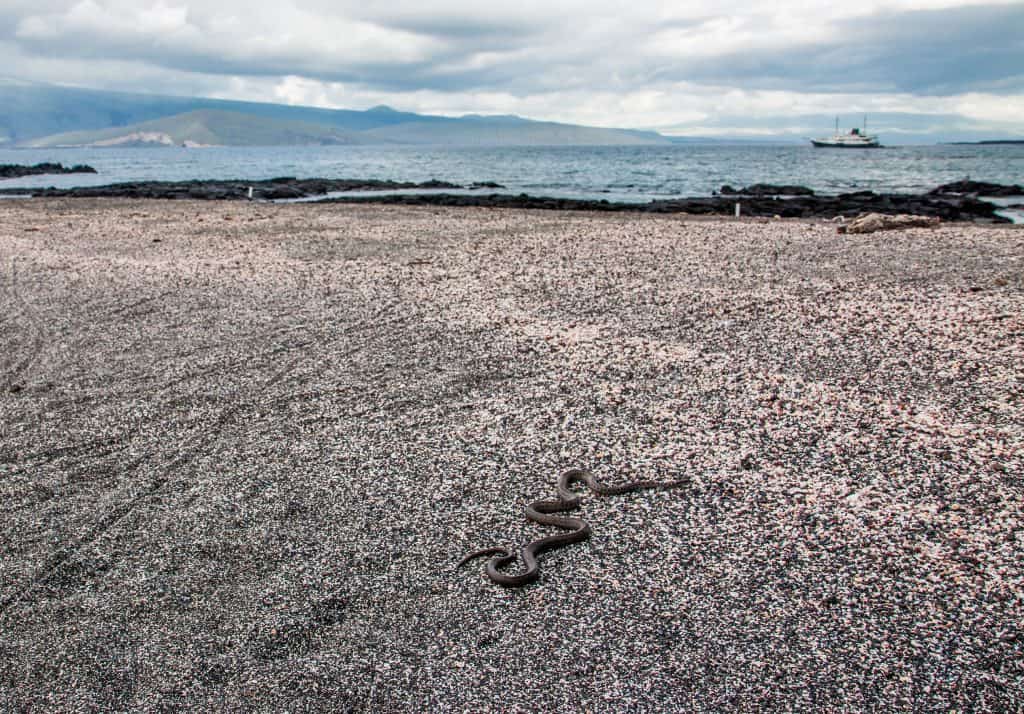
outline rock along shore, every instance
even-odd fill
[[[53,175],[83,173],[97,174],[96,169],[88,165],[80,164],[66,167],[59,163],[51,163],[46,162],[33,165],[0,164],[0,179],[8,179],[39,175]]]
[[[35,197],[54,198],[131,198],[142,199],[243,200],[247,199],[275,201],[309,198],[339,192],[408,190],[412,189],[433,190],[493,189],[503,187],[493,182],[474,183],[465,186],[445,181],[408,182],[365,179],[339,179],[279,177],[265,180],[211,180],[126,182],[106,185],[62,188],[3,189],[0,194],[28,193]]]
[[[725,186],[716,195],[636,203],[549,197],[483,191],[504,188],[493,181],[461,185],[443,181],[405,182],[372,180],[281,177],[262,181],[216,180],[173,182],[136,182],[87,187],[0,190],[0,195],[26,193],[39,197],[188,199],[203,200],[284,200],[309,199],[334,193],[379,191],[381,195],[335,196],[324,198],[326,202],[374,203],[413,206],[418,205],[616,212],[677,213],[700,215],[734,215],[737,202],[743,215],[756,217],[817,218],[852,217],[863,213],[906,214],[937,217],[944,221],[962,221],[984,223],[1010,223],[1009,219],[997,215],[998,206],[978,198],[979,190],[986,195],[1015,195],[1024,192],[1021,187],[972,182],[960,182],[938,187],[923,195],[882,193],[863,191],[832,195],[818,195],[806,187],[758,184],[742,189]],[[425,194],[400,194],[389,192],[425,188],[441,192]]]
[[[910,214],[937,217],[945,221],[966,221],[988,223],[1010,223],[1009,219],[996,214],[997,206],[972,197],[932,197],[874,193],[867,191],[836,196],[763,197],[759,196],[721,196],[687,198],[652,202],[644,204],[604,201],[498,194],[476,195],[450,194],[417,195],[387,194],[378,196],[344,197],[328,198],[325,202],[356,202],[413,206],[426,205],[461,207],[476,206],[481,207],[614,212],[630,212],[734,216],[736,204],[740,204],[741,215],[757,217],[810,218],[833,218],[837,216],[855,216],[863,213]]]

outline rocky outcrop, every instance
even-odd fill
[[[779,185],[762,183],[758,183],[738,190],[729,185],[723,185],[719,190],[719,194],[725,196],[814,196],[814,191],[807,187],[796,185]]]
[[[293,177],[280,177],[271,179],[253,181],[239,180],[210,180],[173,182],[153,181],[124,183],[63,189],[52,188],[30,189],[32,195],[46,197],[109,197],[214,200],[238,200],[251,198],[257,200],[284,200],[314,197],[336,192],[404,190],[409,189],[461,189],[461,185],[433,180],[421,183],[372,180],[334,179],[300,179]],[[18,193],[27,192],[22,188]]]
[[[967,221],[1005,224],[1011,221],[996,214],[997,206],[972,196],[947,193],[918,195],[904,194],[877,194],[868,190],[831,196],[810,194],[798,195],[776,195],[765,189],[766,195],[740,193],[653,201],[644,204],[482,192],[491,184],[477,183],[466,186],[435,180],[420,183],[370,180],[281,177],[262,181],[220,180],[173,182],[138,182],[64,189],[0,189],[0,194],[30,194],[45,197],[111,197],[208,200],[282,200],[324,197],[324,201],[424,205],[505,207],[557,210],[619,211],[658,213],[683,213],[699,215],[733,215],[738,202],[742,216],[750,217],[816,218],[853,217],[868,213],[891,215],[905,214],[937,217],[944,221]],[[431,193],[394,193],[409,189],[433,189]],[[343,195],[357,191],[363,194],[358,196]]]
[[[96,174],[97,172],[93,167],[83,164],[66,167],[59,163],[51,163],[43,162],[31,166],[12,164],[0,164],[0,179],[20,178],[25,176],[59,174],[89,173]]]
[[[968,221],[994,223],[1009,223],[1009,219],[996,215],[997,206],[969,197],[936,197],[860,192],[836,196],[808,196],[788,198],[770,197],[741,197],[741,215],[751,217],[816,218],[852,217],[871,212],[890,215],[903,214],[934,216],[946,221]],[[656,213],[684,213],[698,215],[733,215],[738,198],[720,196],[689,198],[650,202],[644,204],[529,196],[525,195],[492,194],[440,194],[418,195],[384,194],[377,196],[349,197],[341,196],[324,200],[332,202],[367,202],[402,205],[430,205],[526,208],[550,210],[625,211]]]
[[[977,181],[965,180],[942,185],[928,192],[929,195],[968,195],[998,197],[1017,196],[1024,195],[1024,187],[1017,185],[1006,185]]]

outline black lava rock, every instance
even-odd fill
[[[371,180],[278,177],[267,181],[215,180],[172,182],[137,182],[63,189],[49,188],[31,189],[31,195],[46,197],[114,197],[209,200],[281,200],[322,197],[324,201],[423,205],[496,207],[616,212],[681,213],[700,215],[733,215],[737,201],[744,217],[829,218],[840,216],[852,217],[866,212],[936,216],[946,221],[970,221],[1006,224],[1010,220],[996,215],[996,205],[977,199],[974,195],[935,191],[923,195],[903,194],[878,194],[871,191],[858,191],[835,196],[817,195],[805,187],[765,184],[755,184],[739,191],[723,185],[720,195],[651,201],[645,204],[495,193],[459,193],[399,194],[387,192],[408,189],[462,189],[460,185],[434,180],[421,183]],[[26,193],[26,189],[0,189],[0,194]],[[468,188],[490,187],[490,184],[476,183]],[[344,196],[353,191],[364,192],[359,196]],[[376,195],[365,195],[365,192],[380,192]]]
[[[942,185],[928,192],[928,195],[970,194],[994,197],[1000,197],[1024,195],[1024,187],[1017,185],[1007,185],[985,182],[974,181],[964,180]]]
[[[68,168],[59,163],[42,162],[31,166],[12,164],[0,164],[0,178],[5,179],[36,175],[62,174],[89,173],[96,174],[97,170],[90,166],[82,164],[74,165]]]
[[[813,196],[815,192],[811,189],[803,186],[795,185],[779,185],[762,183],[758,183],[738,190],[729,185],[723,185],[719,190],[720,195],[741,196]]]

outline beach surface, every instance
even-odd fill
[[[93,199],[0,200],[0,711],[1020,711],[1024,699],[1024,229],[954,224],[865,235],[838,235],[831,221],[746,220],[514,210]],[[554,530],[525,521],[523,505],[553,495],[558,473],[578,466],[611,483],[648,479],[688,479],[684,487],[601,497],[585,492],[580,513],[595,532],[591,540],[543,555],[537,583],[505,589],[486,579],[483,558],[455,569],[463,554],[492,545],[515,547]]]

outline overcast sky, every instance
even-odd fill
[[[855,124],[861,114],[903,116],[918,129],[971,128],[1024,135],[1024,2],[928,0],[775,1],[536,0],[496,3],[473,0],[422,1],[269,0],[0,0],[0,75],[89,87],[361,109],[384,103],[403,110],[443,114],[504,113],[597,126],[651,128],[675,134],[808,132],[813,116],[841,114]]]

